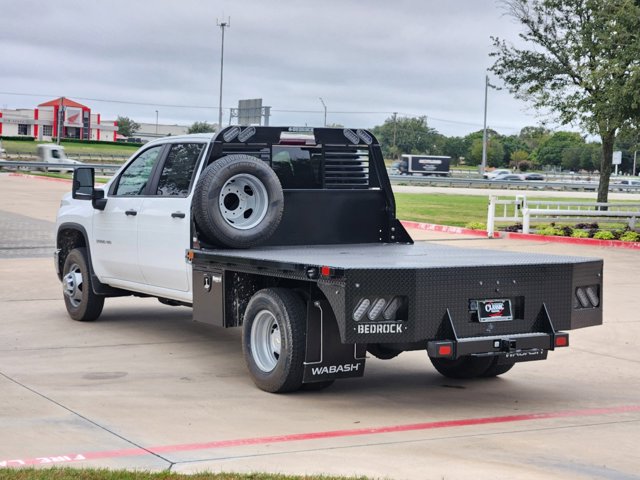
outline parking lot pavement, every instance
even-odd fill
[[[338,381],[328,390],[281,395],[266,394],[253,386],[242,361],[239,330],[208,327],[191,321],[189,308],[163,306],[153,299],[120,298],[107,300],[102,318],[94,323],[73,322],[66,314],[50,258],[0,258],[0,465],[38,464],[181,471],[266,471],[296,474],[319,473],[409,479],[474,478],[591,478],[640,479],[640,462],[637,445],[640,438],[640,322],[634,305],[640,282],[640,254],[632,251],[500,240],[451,238],[439,233],[433,240],[462,246],[604,257],[605,261],[605,325],[571,332],[571,347],[552,352],[547,361],[519,364],[502,378],[470,381],[445,380],[432,369],[424,352],[407,352],[390,361],[368,359],[364,378]],[[36,190],[48,190],[51,184],[34,180]],[[0,188],[0,211],[3,207],[6,189]]]

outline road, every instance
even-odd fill
[[[571,332],[571,347],[552,352],[548,361],[519,364],[502,378],[470,381],[444,380],[430,365],[424,352],[404,353],[392,361],[368,359],[364,378],[340,381],[326,391],[276,395],[264,393],[253,386],[242,360],[239,331],[218,329],[191,322],[189,308],[164,306],[152,299],[120,298],[107,300],[102,319],[93,323],[74,322],[67,317],[47,246],[60,196],[69,189],[69,184],[0,174],[0,251],[11,252],[0,256],[0,432],[0,465],[36,464],[177,471],[264,471],[294,474],[319,473],[403,479],[482,478],[503,479],[575,478],[640,479],[640,348],[640,325],[635,300],[640,284],[640,254],[634,251],[453,236],[445,233],[415,232],[415,238],[468,247],[592,256],[605,258],[605,325]]]

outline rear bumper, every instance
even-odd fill
[[[436,340],[427,342],[427,351],[429,356],[433,358],[445,358],[454,359],[471,355],[500,355],[517,361],[536,360],[542,355],[546,356],[546,352],[556,348],[569,346],[569,335],[564,332],[542,333],[534,333],[487,337],[475,337],[447,340]]]

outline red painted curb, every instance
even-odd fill
[[[552,419],[631,413],[640,412],[640,405],[626,405],[624,406],[534,413],[503,416],[474,418],[438,421],[432,422],[353,429],[314,432],[272,436],[222,440],[189,444],[166,445],[144,448],[140,447],[135,448],[77,453],[55,456],[46,456],[31,458],[16,458],[9,460],[0,460],[0,467],[18,467],[36,465],[50,465],[90,460],[139,456],[151,454],[169,453],[239,447],[253,445],[261,445],[346,437],[429,430],[495,424]]]
[[[542,241],[575,245],[580,245],[601,247],[614,248],[619,248],[635,250],[640,250],[640,242],[627,242],[616,240],[604,240],[589,238],[578,238],[558,236],[548,236],[532,234],[527,234],[515,232],[503,232],[505,238],[517,240]]]
[[[66,179],[51,177],[42,176],[25,174],[19,173],[9,173],[9,176],[18,177],[20,177],[32,179],[36,179],[49,181],[66,183],[70,183],[73,181],[70,179]]]
[[[440,225],[436,224],[424,223],[402,220],[401,222],[405,228],[409,228],[427,231],[431,231],[447,233],[468,235],[484,237],[488,237],[488,232],[484,230],[474,230],[462,227]],[[499,232],[494,232],[494,238],[499,238],[500,236]]]
[[[493,238],[504,238],[514,240],[519,240],[536,241],[568,244],[573,245],[581,245],[597,247],[618,248],[636,250],[640,250],[640,242],[627,242],[616,240],[602,240],[590,238],[579,238],[556,236],[548,236],[533,234],[527,234],[515,232],[494,232]],[[409,221],[401,221],[405,228],[416,229],[425,231],[429,231],[485,237],[489,237],[488,232],[484,230],[473,230],[461,227],[447,226],[442,225]]]

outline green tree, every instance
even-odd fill
[[[487,144],[487,165],[490,167],[501,167],[506,166],[504,163],[504,148],[501,141],[496,137],[489,137]],[[482,157],[483,143],[482,138],[475,138],[473,141],[467,157],[467,164],[474,165],[480,165],[482,161]]]
[[[565,150],[576,147],[581,148],[585,143],[580,134],[573,132],[567,132],[561,131],[556,132],[540,144],[536,152],[536,156],[537,162],[541,165],[553,165],[558,166],[562,165],[563,155]]]
[[[526,151],[531,152],[538,148],[540,144],[548,138],[552,134],[549,130],[544,127],[540,126],[528,126],[522,128],[518,136],[521,141],[527,146]]]
[[[519,36],[526,46],[517,47],[493,36],[494,51],[490,55],[496,59],[491,69],[507,86],[516,97],[532,102],[535,108],[552,110],[563,124],[577,122],[589,132],[600,136],[602,143],[601,173],[597,199],[602,202],[607,202],[615,137],[620,128],[640,118],[640,5],[637,0],[503,0],[508,14],[519,22],[524,29]]]
[[[118,128],[118,136],[130,137],[134,135],[140,129],[140,125],[128,117],[122,116],[118,116],[116,121]]]
[[[191,134],[198,133],[211,133],[216,131],[215,125],[212,125],[205,121],[201,122],[196,121],[188,129],[187,133]]]
[[[443,142],[442,151],[443,155],[451,156],[453,164],[458,164],[460,159],[466,156],[466,152],[467,152],[465,144],[464,139],[460,137],[446,137]]]
[[[372,131],[379,141],[383,150],[384,158],[397,158],[402,154],[440,154],[444,141],[444,137],[432,128],[428,127],[426,117],[419,117],[399,118],[394,116],[385,120],[383,125],[374,127]]]
[[[523,150],[517,150],[510,155],[510,160],[509,164],[517,167],[521,161],[522,162],[529,161],[529,154],[527,151]]]

